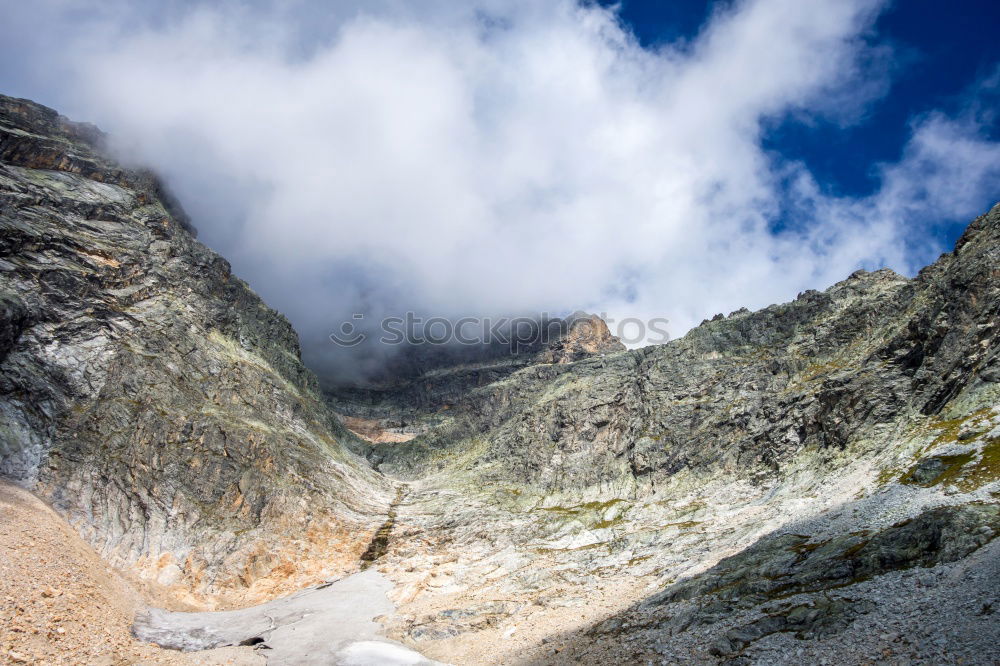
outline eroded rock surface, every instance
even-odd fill
[[[33,488],[66,516],[113,563],[136,567],[158,583],[209,595],[229,594],[233,599],[263,597],[350,570],[383,516],[392,488],[340,443],[348,434],[327,411],[313,375],[300,362],[297,336],[285,318],[269,308],[231,271],[226,261],[194,240],[188,221],[150,173],[124,169],[105,156],[96,129],[67,121],[50,110],[26,101],[0,98],[0,473]]]

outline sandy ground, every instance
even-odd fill
[[[147,602],[125,578],[106,564],[89,545],[82,541],[68,524],[50,508],[28,491],[0,481],[0,664],[84,664],[96,666],[130,664],[263,664],[265,660],[250,648],[225,648],[195,653],[183,653],[140,642],[131,635],[131,626],[135,611]]]

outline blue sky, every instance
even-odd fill
[[[825,288],[859,268],[889,267],[910,276],[950,246],[966,223],[1000,199],[1000,149],[996,113],[1000,76],[996,7],[971,0],[942,5],[924,0],[741,0],[737,2],[637,2],[610,4],[523,0],[338,0],[246,0],[154,2],[38,0],[0,8],[0,91],[37,100],[106,129],[121,160],[158,170],[188,209],[204,242],[230,259],[237,273],[295,324],[314,368],[345,369],[326,336],[358,312],[374,322],[409,310],[435,317],[586,310],[615,317],[668,318],[674,337],[714,314],[790,300],[807,288]]]
[[[875,164],[898,161],[909,137],[911,121],[936,110],[955,114],[967,103],[970,92],[978,82],[995,75],[1000,61],[1000,3],[983,0],[961,0],[945,4],[931,0],[898,0],[888,5],[871,28],[868,40],[887,44],[893,48],[890,86],[884,96],[869,105],[856,123],[846,126],[814,119],[806,123],[795,117],[785,117],[770,127],[764,145],[788,159],[802,160],[821,183],[824,189],[842,196],[866,196],[876,191],[880,184]],[[699,0],[668,2],[652,0],[625,0],[619,3],[601,2],[607,6],[618,5],[620,18],[647,49],[694,37],[705,26],[718,2]],[[953,245],[969,220],[960,218],[945,220],[931,230],[945,247]],[[982,131],[995,141],[1000,130],[1000,119],[995,115]],[[997,91],[982,93],[982,105],[1000,109]],[[994,203],[985,199],[984,207]],[[1000,189],[993,196],[1000,198]]]
[[[955,110],[972,84],[993,74],[1000,60],[1000,39],[996,39],[1000,23],[1000,3],[983,0],[959,0],[946,6],[931,0],[914,0],[891,3],[875,22],[870,39],[890,43],[895,50],[890,91],[881,99],[869,107],[862,121],[850,127],[799,123],[791,119],[775,128],[767,139],[776,151],[804,160],[826,185],[841,193],[859,195],[870,193],[878,186],[877,179],[866,166],[875,162],[898,160],[907,138],[910,119],[937,109]],[[697,0],[674,2],[626,0],[620,4],[619,15],[644,46],[648,48],[693,37],[705,25],[716,2]],[[995,122],[992,128],[993,135],[1000,129]]]

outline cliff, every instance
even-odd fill
[[[101,134],[93,127],[69,122],[49,109],[24,100],[0,98],[0,473],[32,488],[56,507],[111,562],[133,567],[149,579],[200,595],[255,598],[316,581],[353,566],[385,509],[387,484],[340,444],[346,433],[326,410],[314,375],[301,364],[297,335],[283,316],[267,307],[245,283],[232,275],[228,263],[194,239],[189,221],[151,173],[123,168],[107,155]]]

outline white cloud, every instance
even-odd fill
[[[997,145],[979,136],[975,120],[929,116],[918,123],[901,163],[883,167],[881,191],[861,200],[825,196],[802,166],[777,162],[761,146],[762,122],[789,113],[848,121],[884,89],[885,48],[868,46],[865,37],[881,4],[872,0],[753,0],[716,13],[702,34],[682,48],[642,49],[609,10],[567,2],[421,3],[420,12],[401,2],[344,3],[329,11],[325,3],[195,5],[143,10],[114,3],[62,38],[66,48],[35,55],[74,80],[60,79],[60,99],[113,133],[128,154],[165,172],[210,244],[233,261],[237,271],[298,326],[314,362],[332,348],[319,342],[349,313],[418,310],[448,315],[585,308],[621,316],[667,316],[676,335],[715,312],[785,300],[804,288],[824,287],[860,266],[890,265],[909,272],[929,251],[902,242],[935,216],[967,215],[997,178]],[[52,26],[66,25],[66,4],[52,1],[35,7]],[[793,229],[777,235],[770,231],[774,217],[791,211],[804,216]]]

